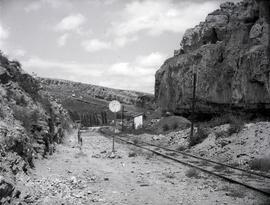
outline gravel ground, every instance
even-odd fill
[[[132,204],[174,205],[178,204],[189,205],[198,204],[202,205],[223,204],[252,204],[257,205],[262,204],[266,205],[269,199],[255,192],[249,190],[243,187],[232,184],[215,177],[193,170],[187,167],[153,155],[151,153],[139,150],[129,145],[121,144],[116,143],[116,152],[114,155],[110,152],[112,144],[111,139],[107,138],[96,132],[91,131],[83,132],[83,146],[82,151],[79,150],[76,140],[76,136],[72,135],[67,139],[66,143],[57,147],[57,152],[52,156],[44,160],[37,161],[35,170],[27,176],[21,175],[18,179],[19,186],[22,191],[21,198],[22,203],[33,204],[98,204],[106,205],[107,204]]]

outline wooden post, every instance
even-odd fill
[[[192,104],[192,108],[191,121],[191,125],[190,138],[192,138],[194,133],[194,115],[195,105],[196,89],[196,84],[197,76],[195,72],[193,72],[193,89]]]
[[[114,120],[115,128],[115,132],[113,136],[113,140],[112,151],[114,154],[115,150],[115,144],[114,146],[115,142],[115,137],[116,131],[117,127],[116,129],[117,124],[116,121],[117,117],[117,113],[115,111],[115,120],[114,118],[115,122]]]

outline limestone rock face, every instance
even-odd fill
[[[260,108],[270,109],[270,83],[269,79],[270,75],[269,54],[269,34],[270,2],[265,0],[256,1],[254,0],[246,0],[237,4],[231,3],[225,3],[221,5],[219,9],[209,14],[206,18],[206,20],[193,28],[186,31],[181,43],[181,52],[173,57],[166,60],[156,74],[155,89],[155,97],[159,105],[164,112],[171,111],[178,114],[189,113],[191,106],[193,82],[193,72],[197,72],[196,101],[196,112],[201,113],[213,113],[235,108],[243,110],[257,109]]]

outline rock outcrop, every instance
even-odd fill
[[[155,92],[155,97],[159,105],[164,112],[169,111],[179,114],[186,114],[190,113],[191,107],[193,82],[193,72],[197,72],[196,101],[196,107],[195,112],[212,114],[226,111],[234,109],[246,111],[256,110],[260,109],[270,111],[270,71],[269,56],[270,52],[269,43],[270,28],[269,24],[270,14],[270,2],[266,0],[245,0],[237,4],[231,3],[222,3],[219,9],[209,14],[206,18],[206,20],[193,28],[186,31],[181,42],[181,47],[172,58],[168,59],[156,73]]]

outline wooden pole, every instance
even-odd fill
[[[194,133],[194,115],[195,105],[196,89],[196,84],[197,76],[195,72],[193,74],[193,90],[192,103],[192,107],[191,122],[191,127],[190,138],[192,138]]]

